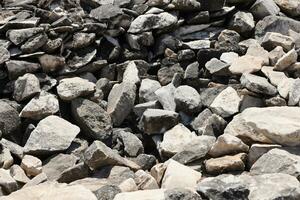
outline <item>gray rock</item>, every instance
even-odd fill
[[[160,88],[154,92],[157,97],[158,100],[162,106],[165,110],[175,111],[176,109],[175,97],[174,96],[176,88],[175,87],[172,83],[169,84]]]
[[[283,47],[284,51],[289,51],[295,46],[293,38],[279,33],[273,32],[267,32],[263,39],[262,44],[262,45],[266,50],[270,51],[279,46]]]
[[[25,53],[31,53],[35,52],[45,45],[47,43],[48,39],[48,38],[46,34],[39,34],[32,37],[24,43],[21,47],[22,52]]]
[[[278,106],[287,106],[287,103],[285,99],[279,96],[274,96],[276,97],[272,97],[270,98],[265,100],[265,105],[269,107]]]
[[[131,157],[136,157],[140,154],[144,153],[144,149],[142,141],[135,135],[132,133],[124,131],[120,131],[118,134],[118,139],[121,140],[122,145],[123,143],[125,155]]]
[[[253,15],[254,17],[258,19],[262,19],[267,16],[272,15],[276,15],[280,12],[280,8],[275,4],[273,0],[256,0],[256,1],[252,6],[250,9],[250,11]]]
[[[269,65],[269,52],[267,51],[262,47],[258,45],[251,45],[247,50],[246,55],[247,55],[263,59],[263,65]]]
[[[128,32],[131,33],[139,33],[153,30],[160,29],[166,29],[176,25],[177,21],[177,17],[174,16],[166,12],[162,12],[164,13],[156,14],[147,14],[138,16],[131,24],[129,29]],[[150,23],[154,21],[157,23]]]
[[[134,106],[133,111],[138,118],[141,118],[144,112],[148,109],[160,109],[161,107],[160,103],[157,101],[149,101],[151,102],[141,103],[143,104],[138,104]]]
[[[284,80],[288,78],[285,74],[286,73],[282,72],[274,71],[274,68],[273,67],[264,66],[261,70],[265,76],[269,79],[272,84],[272,85],[277,86]]]
[[[86,164],[92,169],[97,169],[104,166],[111,165],[121,165],[129,167],[136,170],[140,168],[140,166],[139,166],[133,162],[127,159],[122,157],[117,153],[100,141],[94,141],[85,152],[84,155],[84,159]]]
[[[7,32],[7,35],[10,40],[11,41],[16,45],[18,45],[22,43],[23,42],[36,34],[40,33],[44,31],[44,28],[38,27],[36,27],[34,28],[21,29],[15,30],[11,30]]]
[[[201,5],[201,9],[204,10],[213,11],[217,11],[222,10],[223,6],[224,6],[225,2],[224,0],[214,0],[210,1],[200,0]]]
[[[88,80],[77,77],[73,77],[75,78],[67,78],[60,80],[59,84],[57,87],[57,92],[59,96],[62,100],[69,101],[81,96],[85,96],[90,94],[94,92],[95,90],[95,84],[91,82],[88,81]]]
[[[215,75],[224,76],[229,75],[229,71],[228,69],[230,65],[231,64],[225,63],[215,58],[213,58],[205,64],[205,68],[210,72],[208,73]]]
[[[230,23],[230,27],[234,30],[236,31],[240,34],[247,37],[248,36],[250,36],[255,27],[255,22],[252,14],[248,12],[246,12],[238,11],[233,17]]]
[[[56,116],[52,115],[47,117],[40,121],[35,129],[31,133],[24,147],[25,151],[30,154],[34,155],[47,154],[51,154],[55,152],[62,151],[66,150],[77,135],[80,131],[79,127],[78,127],[63,119]]]
[[[0,64],[2,64],[10,59],[10,52],[5,48],[0,46]]]
[[[157,73],[158,79],[162,86],[168,85],[172,80],[175,74],[178,73],[183,74],[184,72],[185,71],[181,68],[180,64],[176,64],[170,67],[163,67],[159,69]]]
[[[56,56],[48,54],[45,54],[40,57],[39,56],[39,61],[44,72],[48,73],[51,72],[55,72],[61,69],[65,66],[65,59],[64,57]]]
[[[96,37],[95,33],[75,33],[73,36],[72,45],[71,43],[72,48],[77,49],[78,49],[86,47],[90,45],[94,42]]]
[[[0,125],[1,123],[0,130],[0,135],[4,136],[5,137],[10,135],[14,135],[19,133],[21,126],[21,119],[20,119],[18,111],[16,110],[7,103],[3,101],[0,101]]]
[[[140,127],[145,133],[150,135],[155,134],[161,134],[178,124],[179,116],[176,112],[158,109],[147,109],[143,114],[143,115],[140,121]]]
[[[155,91],[162,87],[161,86],[159,82],[154,80],[148,79],[143,79],[141,83],[141,85],[139,89],[139,102],[142,103],[146,102],[153,101],[157,100],[157,95],[156,97]]]
[[[26,175],[23,169],[18,165],[13,165],[10,169],[10,174],[12,177],[13,178],[20,184],[25,184],[31,180],[26,176]]]
[[[18,78],[18,77],[23,75],[27,73],[33,73],[39,70],[41,67],[38,63],[34,63],[25,61],[14,60],[10,60],[5,63],[8,71],[8,75],[10,80],[13,80]]]
[[[294,50],[296,49],[293,49],[291,50],[284,55],[279,59],[278,60],[274,67],[275,70],[279,71],[283,71],[292,65],[297,62],[298,55],[296,51]]]
[[[102,108],[97,104],[89,100],[80,98],[76,98],[78,99],[74,99],[71,103],[71,109],[72,115],[78,125],[81,129],[82,133],[91,138],[95,140],[99,140],[104,142],[108,142],[111,138],[112,128],[112,121],[110,115]]]
[[[246,55],[238,58],[234,61],[233,62],[229,68],[229,69],[232,74],[236,74],[240,75],[244,73],[253,73],[259,71],[262,67],[264,61],[265,60],[259,57],[256,57],[248,55]]]
[[[295,16],[300,16],[300,2],[292,0],[274,0],[275,3],[280,7],[283,12],[291,16],[297,17]]]
[[[282,47],[280,46],[277,47],[273,49],[273,50],[269,52],[269,58],[271,67],[272,66],[274,66],[280,58],[284,56],[285,52],[284,52]]]
[[[41,91],[40,88],[40,84],[39,80],[35,75],[27,73],[27,74],[24,75],[18,78],[15,82],[14,87],[14,91],[13,95],[14,99],[18,101],[22,101],[28,99],[32,97]]]
[[[8,195],[9,194],[17,190],[18,189],[19,189],[18,183],[12,178],[8,170],[0,169],[0,185],[2,189],[3,192]]]
[[[135,100],[136,96],[136,86],[134,83],[122,82],[124,83],[114,85],[114,86],[110,92],[108,99],[107,111],[110,115],[112,119],[114,125],[118,126],[121,125],[126,118],[130,113],[134,105]]]
[[[61,173],[57,179],[58,182],[63,183],[69,183],[73,181],[80,180],[78,179],[83,179],[89,176],[90,174],[90,170],[88,166],[82,162],[79,163],[66,169]]]
[[[172,0],[171,4],[168,5],[168,7],[176,10],[185,11],[195,11],[200,10],[201,6],[201,3],[199,1],[195,0]]]
[[[123,14],[123,12],[119,6],[111,4],[107,4],[100,6],[95,9],[91,10],[90,15],[92,17],[100,21],[104,21],[108,20],[113,19]]]
[[[42,173],[42,162],[39,158],[29,155],[25,155],[22,160],[20,165],[21,167],[29,177],[34,177]]]
[[[3,148],[1,153],[0,156],[0,162],[1,168],[5,169],[9,169],[14,163],[14,159],[11,154],[9,150],[10,149],[4,148]]]
[[[209,107],[216,97],[225,89],[227,88],[224,86],[217,86],[215,87],[207,88],[202,91],[200,97],[201,95],[201,101],[203,104],[203,106]]]
[[[200,96],[198,92],[193,88],[189,86],[184,85],[176,88],[174,94],[174,98],[176,105],[176,109],[177,111],[181,111],[189,113],[198,113],[200,110],[202,106]]]
[[[121,191],[119,187],[112,185],[108,185],[101,187],[101,188],[94,192],[94,193],[96,196],[98,200],[113,200],[115,196],[119,193],[121,193]]]
[[[59,110],[59,104],[58,100],[56,96],[47,92],[42,91],[39,95],[33,98],[22,110],[20,114],[20,117],[33,119],[35,120],[39,120],[44,118],[50,115],[52,115],[58,112]]]
[[[223,52],[220,58],[220,60],[231,65],[234,61],[235,60],[240,56],[236,53],[234,52],[225,52],[224,54]]]
[[[289,98],[288,105],[290,106],[294,106],[298,104],[300,100],[300,88],[299,90],[300,83],[300,79],[298,78],[296,79],[295,79],[291,85],[289,92],[289,96],[288,100]]]
[[[134,61],[130,61],[132,62],[129,62],[124,72],[123,77],[123,82],[127,82],[137,84],[137,86],[140,82],[139,73],[137,66]]]
[[[166,190],[165,195],[165,200],[174,200],[178,199],[185,200],[200,200],[202,199],[200,195],[194,192],[187,189],[186,189],[178,188],[180,189],[176,189]]]
[[[240,79],[242,86],[253,92],[255,92],[261,94],[270,95],[272,96],[276,94],[277,92],[277,91],[276,87],[275,87],[269,83],[267,79],[262,77],[250,74],[243,74]]]

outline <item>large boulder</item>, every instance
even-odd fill
[[[300,127],[299,123],[300,117],[300,107],[275,107],[257,108],[249,108],[245,110],[241,113],[235,116],[225,129],[224,132],[228,134],[231,134],[240,138],[245,142],[250,142],[273,143],[281,144],[285,146],[295,146],[300,145]]]

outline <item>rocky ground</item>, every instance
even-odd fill
[[[0,5],[0,155],[0,200],[280,200],[300,200],[300,40],[300,0],[210,0],[1,0]]]

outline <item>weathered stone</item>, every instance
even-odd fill
[[[200,96],[198,92],[193,88],[189,86],[180,86],[176,88],[174,94],[174,98],[176,105],[176,110],[181,111],[183,111],[189,113],[198,113],[200,110],[202,106]]]
[[[282,81],[288,78],[285,74],[286,73],[276,71],[275,72],[273,67],[264,66],[261,70],[264,74],[270,81],[274,86],[278,86],[280,83]]]
[[[157,97],[155,93],[154,92],[160,88],[161,88],[161,86],[159,82],[154,80],[148,79],[143,79],[141,83],[141,85],[139,89],[139,101],[140,103],[152,101],[157,100]]]
[[[246,37],[252,34],[252,32],[255,26],[255,22],[253,17],[251,13],[239,11],[233,17],[230,24],[231,28],[236,31],[240,34],[246,36]]]
[[[262,67],[264,60],[262,59],[263,58],[246,55],[238,58],[234,61],[233,62],[229,68],[229,69],[231,73],[240,75],[244,73],[253,73],[259,71]]]
[[[9,194],[17,190],[18,188],[19,190],[19,187],[16,181],[16,180],[13,179],[10,174],[8,170],[0,169],[0,185],[2,189],[2,190],[5,194]]]
[[[0,46],[0,64],[2,64],[10,59],[10,52],[5,48]]]
[[[15,100],[20,101],[22,101],[32,97],[36,94],[40,92],[40,84],[39,80],[35,75],[27,73],[28,74],[26,74],[22,76],[17,79],[14,85],[14,93],[13,95]]]
[[[283,80],[282,80],[277,87],[277,89],[280,95],[281,96],[286,99],[288,99],[289,94],[292,86],[295,81],[296,80],[292,78],[288,78]]]
[[[157,97],[158,100],[162,106],[165,110],[173,111],[177,110],[176,109],[175,97],[174,96],[176,88],[175,87],[172,83],[169,84],[160,88],[154,92]]]
[[[43,71],[47,73],[52,72],[53,72],[57,71],[61,69],[66,65],[64,57],[57,56],[46,54],[45,54],[40,57],[39,56],[39,61],[42,67]]]
[[[25,61],[14,60],[10,60],[5,63],[8,71],[9,79],[12,80],[17,79],[18,77],[23,75],[27,73],[33,73],[39,70],[41,67],[38,63],[34,63]]]
[[[220,60],[231,65],[239,56],[237,53],[233,52],[225,52],[224,54],[223,52],[220,58]]]
[[[267,32],[263,39],[262,44],[263,47],[269,51],[270,51],[277,47],[277,46],[281,46],[286,51],[290,51],[294,46],[294,42],[293,38],[289,37],[290,36],[283,35],[279,33],[273,32]]]
[[[25,29],[11,30],[7,32],[7,36],[9,37],[10,41],[12,41],[15,45],[19,45],[20,44],[29,38],[33,36],[38,33],[40,33],[44,31],[44,28],[38,27],[34,28],[29,28]]]
[[[280,7],[282,11],[291,16],[300,16],[300,2],[299,2],[296,0],[274,0],[275,3]]]
[[[113,200],[115,196],[119,193],[121,193],[121,189],[117,186],[111,185],[107,185],[102,187],[101,188],[94,192],[94,193],[96,196],[98,200]]]
[[[158,79],[162,86],[164,86],[170,83],[172,83],[171,82],[173,78],[176,73],[180,73],[183,74],[184,72],[184,71],[179,64],[176,64],[170,67],[162,67],[157,73]]]
[[[52,115],[47,117],[40,121],[35,129],[31,133],[24,147],[26,152],[33,155],[42,154],[51,154],[55,152],[66,150],[77,135],[80,131],[79,127],[78,127],[63,119],[57,116]]]
[[[158,183],[156,181],[150,174],[142,170],[138,170],[135,174],[136,176],[135,181],[137,185],[140,190],[155,189],[159,189]]]
[[[9,150],[10,149],[4,148],[1,153],[0,156],[0,158],[1,168],[6,169],[8,169],[14,164],[14,160]]]
[[[71,43],[72,48],[77,49],[78,49],[86,47],[90,45],[94,42],[96,37],[95,33],[75,33],[73,36],[72,45]]]
[[[21,167],[29,177],[32,176],[36,176],[41,173],[42,173],[42,162],[39,158],[29,155],[25,155],[23,158],[21,163]]]
[[[124,131],[120,131],[119,133],[118,131],[118,139],[120,140],[124,147],[124,152],[126,156],[133,157],[137,157],[139,154],[144,153],[144,148],[142,142],[137,136],[132,133]]]
[[[10,169],[10,174],[12,177],[13,178],[19,183],[21,184],[25,184],[31,180],[26,176],[26,175],[23,169],[18,165],[13,165]]]
[[[210,72],[208,73],[215,75],[224,76],[229,75],[229,71],[228,69],[230,65],[231,64],[225,63],[215,58],[212,59],[205,64],[205,68]]]
[[[41,47],[45,45],[48,40],[48,38],[46,34],[39,34],[32,37],[23,44],[20,49],[21,49],[23,53],[33,53],[40,49]]]
[[[7,103],[3,101],[0,101],[0,125],[1,123],[0,130],[1,131],[0,135],[7,136],[17,134],[19,133],[21,125],[21,119],[20,119],[18,111],[16,110]]]
[[[247,55],[263,59],[263,65],[269,65],[269,52],[264,49],[263,47],[256,45],[251,45],[247,50],[246,55]]]
[[[253,15],[254,17],[258,19],[262,19],[267,16],[272,15],[277,15],[280,11],[279,7],[275,4],[273,0],[256,0],[256,1],[252,6],[250,9],[250,11]]]
[[[300,88],[299,90],[300,84],[300,80],[298,77],[296,80],[295,79],[291,85],[289,92],[289,98],[288,105],[290,106],[294,106],[298,104],[300,100]]]
[[[274,66],[280,58],[284,56],[285,52],[284,52],[282,47],[281,46],[277,46],[277,47],[273,49],[273,50],[269,52],[269,58],[271,67],[272,66]]]

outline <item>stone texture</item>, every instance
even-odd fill
[[[247,55],[238,58],[235,60],[233,62],[229,68],[230,72],[234,74],[240,74],[238,75],[245,73],[253,73],[259,71],[262,67],[263,63],[263,59],[256,57]]]

